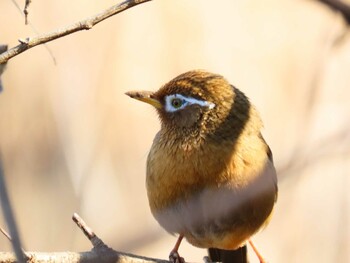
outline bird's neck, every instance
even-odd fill
[[[175,147],[187,148],[190,147],[192,148],[199,147],[205,137],[205,135],[202,130],[198,127],[193,127],[179,128],[175,130],[174,128],[166,125],[162,125],[159,135],[164,143],[169,143]]]

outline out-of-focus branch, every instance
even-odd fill
[[[338,0],[317,0],[322,3],[323,3],[332,9],[340,12],[344,17],[348,24],[350,24],[350,6],[342,1]]]
[[[28,9],[31,2],[31,0],[26,0],[25,2],[25,6],[23,12],[25,16],[25,23],[27,26],[28,22],[28,13],[29,15]]]
[[[18,231],[11,205],[8,194],[2,165],[2,160],[0,155],[0,201],[5,220],[10,233],[11,240],[12,246],[16,256],[17,261],[16,262],[24,263],[27,256],[23,253],[20,240]],[[7,262],[5,261],[0,261],[3,262]]]
[[[309,149],[307,153],[304,152],[298,147],[292,155],[293,157],[290,158],[287,163],[278,168],[277,173],[279,175],[280,181],[284,180],[288,178],[299,178],[301,174],[300,171],[309,165],[315,164],[317,162],[324,161],[331,156],[333,157],[337,155],[343,156],[347,153],[350,153],[348,145],[350,145],[350,126],[348,125],[343,128],[344,129],[340,129],[335,133],[330,135],[322,139],[316,144]],[[339,151],[332,151],[335,145],[342,145],[346,147],[347,151],[345,153],[343,150]]]
[[[113,6],[109,8],[98,14],[86,19],[75,23],[63,28],[44,34],[35,37],[23,39],[19,39],[20,44],[10,49],[6,52],[0,54],[0,64],[4,63],[13,57],[31,48],[65,36],[82,30],[88,30],[97,24],[110,17],[126,10],[137,5],[147,2],[152,0],[128,0]]]
[[[26,252],[26,254],[29,258],[31,263],[42,263],[46,262],[55,263],[65,262],[74,263],[117,263],[170,263],[169,261],[165,260],[150,258],[145,257],[116,251],[106,245],[93,231],[83,220],[76,212],[73,216],[73,220],[91,242],[93,246],[92,251],[80,252],[54,252],[50,253],[38,252]],[[17,262],[14,254],[9,252],[0,252],[0,262],[13,263]]]

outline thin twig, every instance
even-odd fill
[[[73,220],[93,244],[93,249],[89,251],[81,252],[47,252],[49,253],[41,252],[27,252],[28,257],[31,263],[41,263],[45,262],[56,263],[66,262],[75,263],[117,263],[171,263],[170,261],[166,260],[145,257],[122,252],[119,252],[112,249],[105,245],[103,241],[99,239],[93,231],[84,221],[78,214],[74,213]],[[7,252],[0,252],[0,262],[13,263],[18,262],[14,254]],[[100,244],[94,243],[94,239],[99,240]]]
[[[0,231],[8,240],[12,242],[12,239],[11,236],[7,233],[8,232],[1,227],[0,228]]]
[[[66,27],[55,31],[40,35],[36,37],[31,38],[19,39],[20,44],[12,48],[0,55],[0,64],[6,62],[13,57],[31,48],[36,46],[65,36],[82,30],[88,30],[97,24],[110,17],[126,10],[140,4],[151,1],[152,0],[129,0],[113,6],[107,9],[102,12],[84,20],[77,22]]]
[[[86,237],[90,240],[94,237],[96,236],[94,232],[92,230],[77,213],[74,213],[72,217],[73,220],[82,231]]]
[[[7,232],[6,230],[1,227],[0,228],[0,232],[11,242],[12,242],[12,238],[11,237]],[[22,252],[25,256],[26,258],[30,258],[28,254],[27,254],[23,248],[21,248]]]
[[[86,254],[91,260],[91,258],[97,262],[137,262],[144,263],[148,262],[159,263],[169,263],[169,261],[158,259],[144,257],[116,251],[106,245],[93,231],[84,221],[77,213],[74,213],[72,217],[73,220],[82,231],[87,238],[92,242],[93,248],[91,252],[82,252],[91,254]]]
[[[10,202],[5,181],[3,169],[1,155],[0,158],[0,200],[5,220],[7,224],[10,234],[12,238],[12,246],[15,253],[17,259],[19,263],[23,262],[24,263],[26,259],[26,257],[23,253],[18,231],[14,216]]]
[[[25,23],[27,26],[28,22],[28,14],[29,14],[28,10],[30,3],[31,5],[31,0],[26,0],[25,2],[25,6],[23,11],[25,18]]]
[[[48,45],[44,43],[45,44],[43,44],[46,50],[47,50],[53,61],[54,65],[57,65],[56,59],[52,51]],[[25,17],[26,21],[26,25],[29,25],[36,35],[37,36],[41,34],[39,32],[36,28],[30,21],[27,21],[26,17]],[[19,5],[16,1],[17,0],[12,0],[12,1],[16,8],[22,16],[25,16],[25,15],[22,11]]]
[[[74,213],[72,217],[73,220],[82,231],[87,238],[89,239],[93,246],[93,250],[103,258],[105,258],[108,254],[112,253],[113,256],[116,251],[115,251],[106,245],[93,231],[84,221],[77,213]]]
[[[6,63],[2,63],[4,64],[0,64],[0,93],[3,89],[3,84],[2,86],[1,76],[5,70],[6,66]],[[8,47],[7,45],[1,45],[0,43],[0,54],[6,51],[7,51]]]

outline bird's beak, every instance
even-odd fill
[[[128,91],[130,92],[126,92],[125,94],[134,99],[136,99],[140,101],[145,102],[153,106],[158,109],[160,109],[163,107],[160,101],[153,97],[154,92],[148,91]]]

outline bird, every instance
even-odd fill
[[[276,171],[274,166],[272,152],[262,135],[263,123],[257,110],[244,93],[234,86],[221,75],[202,70],[192,70],[179,75],[155,91],[130,91],[126,93],[129,97],[152,105],[158,114],[161,127],[155,137],[147,158],[146,175],[146,187],[150,210],[156,220],[168,233],[179,236],[169,256],[173,262],[184,262],[178,251],[183,238],[196,247],[209,249],[209,260],[217,262],[245,262],[235,258],[246,257],[246,243],[251,244],[261,263],[265,261],[252,242],[251,237],[266,226],[270,220],[277,197],[278,192]]]

